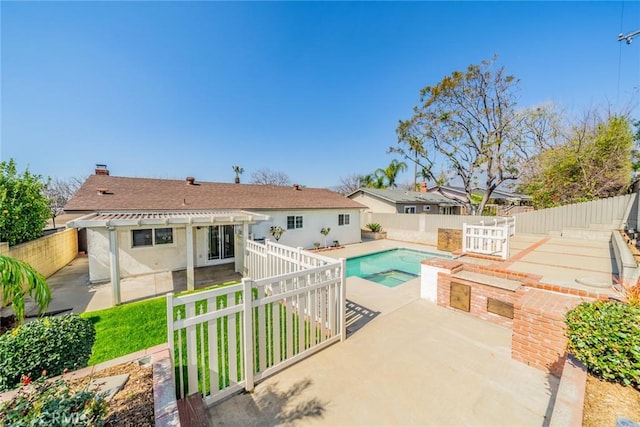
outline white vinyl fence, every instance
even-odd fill
[[[167,294],[168,339],[174,362],[178,399],[200,391],[208,405],[244,389],[251,391],[255,382],[284,368],[336,342],[345,338],[345,260],[336,260],[266,241],[265,245],[248,240],[246,255],[246,265],[252,278],[245,278],[238,284],[176,297],[172,294]]]
[[[515,217],[501,218],[496,218],[490,221],[484,221],[474,224],[463,224],[463,252],[468,253],[474,253],[501,257],[503,259],[509,258],[509,250],[510,236],[515,235]]]

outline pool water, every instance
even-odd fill
[[[346,277],[355,276],[381,284],[388,287],[394,287],[404,283],[409,280],[419,277],[420,273],[420,262],[426,259],[439,258],[450,258],[445,255],[406,249],[394,249],[385,251],[347,259],[347,268]]]

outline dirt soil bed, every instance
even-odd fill
[[[106,420],[107,426],[154,426],[153,378],[151,365],[141,366],[137,361],[124,364],[117,365],[99,372],[90,377],[70,382],[74,386],[83,387],[92,379],[124,374],[129,374],[130,376],[123,389],[113,397],[109,404],[109,410]]]
[[[640,391],[632,387],[625,387],[618,383],[613,383],[601,380],[588,374],[585,395],[583,420],[583,427],[615,426],[617,418],[626,418],[640,424]]]

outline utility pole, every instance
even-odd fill
[[[626,34],[620,33],[618,36],[618,41],[626,41],[626,44],[631,44],[632,41],[635,36],[640,35],[640,30],[639,30]]]

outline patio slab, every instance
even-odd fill
[[[242,425],[251,426],[274,425],[347,426],[370,425],[385,426],[422,425],[502,425],[539,426],[544,424],[552,409],[550,403],[558,383],[556,378],[512,360],[510,356],[510,330],[440,307],[416,297],[414,301],[374,319],[344,342],[336,344],[269,378],[257,385],[253,393],[236,396],[210,408],[209,413],[212,425]]]
[[[583,240],[558,237],[540,236],[541,240],[502,263],[503,267],[514,271],[542,275],[541,283],[558,285],[569,288],[604,294],[614,294],[610,287],[613,283],[613,278],[618,273],[613,259],[614,255],[609,242],[593,240]],[[589,282],[597,283],[606,288],[586,286],[578,282],[585,279]],[[521,237],[515,236],[512,240],[517,241]]]

